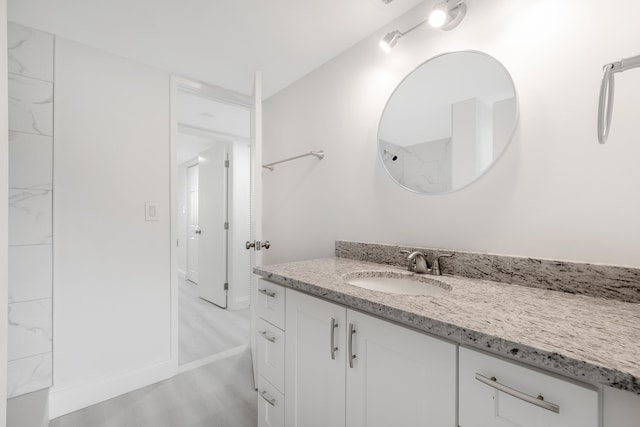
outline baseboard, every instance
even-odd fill
[[[232,310],[238,310],[248,308],[250,305],[250,300],[248,296],[244,297],[241,297],[237,298],[229,304],[229,309]]]
[[[55,385],[51,390],[49,404],[50,417],[53,419],[138,389],[170,378],[177,373],[175,362],[170,360],[137,371],[91,383],[61,390],[55,389]]]
[[[178,373],[186,372],[223,359],[243,353],[249,347],[249,343],[246,343],[234,348],[213,355],[205,358],[193,361],[183,365],[179,366]]]

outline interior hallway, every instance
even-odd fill
[[[50,421],[49,427],[257,427],[257,396],[254,388],[250,352],[248,348],[243,353],[223,359],[178,375],[170,379],[129,393]]]
[[[179,364],[183,365],[216,354],[236,348],[249,342],[250,330],[250,308],[235,311],[222,309],[198,297],[198,286],[190,281],[179,278]]]

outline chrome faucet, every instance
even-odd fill
[[[439,259],[442,257],[452,257],[454,254],[446,254],[432,253],[431,257],[427,254],[417,251],[412,252],[405,250],[401,250],[401,253],[409,254],[406,259],[409,262],[407,267],[409,271],[421,274],[441,275],[440,263]],[[428,261],[430,257],[432,261]]]
[[[402,251],[410,254],[407,256],[408,266],[408,270],[417,273],[424,274],[429,272],[427,264],[426,254],[418,251],[414,251],[410,253],[407,251]]]

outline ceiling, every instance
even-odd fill
[[[179,165],[192,160],[200,153],[220,143],[249,143],[251,136],[251,116],[249,108],[221,102],[183,90],[179,90],[177,96],[177,114],[178,128],[176,149],[177,163]]]
[[[424,0],[394,0],[387,5],[381,0],[8,0],[8,17],[10,21],[29,26],[125,57],[180,75],[246,94],[252,94],[254,70],[261,70],[263,77],[263,97],[267,98],[339,54]]]

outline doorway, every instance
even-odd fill
[[[244,247],[244,242],[250,234],[251,214],[251,104],[219,89],[180,79],[176,89],[172,121],[175,141],[174,182],[174,203],[176,238],[175,262],[178,293],[178,346],[177,351],[179,370],[188,370],[225,356],[238,353],[246,348],[250,339],[250,323],[251,255]]]

